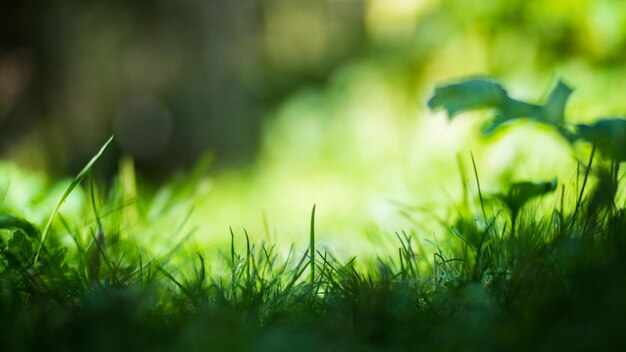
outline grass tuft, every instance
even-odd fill
[[[128,189],[114,183],[108,196],[101,196],[92,180],[88,185],[90,206],[83,218],[67,218],[58,211],[67,194],[61,198],[39,237],[40,229],[25,219],[8,214],[0,214],[0,327],[1,350],[101,350],[200,351],[210,349],[234,351],[327,350],[408,351],[416,350],[471,351],[584,350],[621,347],[625,341],[621,329],[626,312],[626,256],[626,209],[614,199],[620,182],[619,168],[613,163],[607,172],[592,170],[593,152],[584,172],[582,185],[570,195],[565,183],[558,188],[551,183],[549,190],[559,189],[549,212],[527,205],[546,195],[547,188],[531,192],[513,206],[501,201],[505,195],[483,197],[476,164],[472,156],[477,192],[475,200],[467,193],[457,214],[436,235],[426,236],[417,228],[395,233],[395,247],[387,256],[342,258],[316,244],[316,205],[311,210],[308,249],[292,247],[284,254],[275,243],[256,243],[244,228],[245,244],[237,245],[235,230],[229,229],[230,245],[216,253],[188,244],[193,231],[186,229],[188,215],[169,211],[194,194],[185,183],[143,200],[144,205],[127,212],[129,193],[141,198],[136,188]],[[154,222],[170,214],[174,217],[170,227],[159,227],[159,234],[169,234],[165,246],[149,248],[135,240],[150,233]],[[78,187],[94,165],[90,162],[69,189]],[[517,188],[542,184],[516,183]]]

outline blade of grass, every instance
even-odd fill
[[[592,148],[590,156],[589,161],[586,168],[581,189],[579,191],[579,195],[576,203],[574,212],[572,218],[572,219],[576,219],[576,216],[580,208],[583,198],[583,196],[589,176],[595,153],[596,148],[596,144],[594,144]]]
[[[94,156],[75,178],[59,199],[43,230],[41,240],[38,247],[33,264],[35,266],[38,260],[40,252],[49,233],[53,222],[62,205],[71,193],[82,181],[90,172],[96,162],[102,155],[108,146],[112,141],[114,137],[112,135],[105,144],[101,148],[98,153]]]
[[[229,227],[230,231],[231,241],[231,270],[232,274],[231,281],[231,286],[230,297],[231,299],[235,297],[235,293],[236,275],[237,267],[235,263],[235,254],[236,256],[235,249],[234,238],[235,236],[232,227]]]
[[[472,152],[470,152],[473,168],[477,185],[478,193],[482,212],[485,223],[486,225],[487,223],[487,218],[485,209],[484,205],[484,201],[480,184],[477,168],[474,157]]]
[[[8,181],[2,192],[0,196],[0,206],[2,206],[3,205],[6,198],[6,196],[8,193],[9,188],[11,183],[11,180],[8,180]]]
[[[315,215],[316,205],[314,205],[312,210],[310,228],[310,267],[311,265],[310,270],[311,278],[310,276],[311,285],[313,285],[315,281],[315,230],[314,232]]]
[[[193,300],[194,296],[191,291],[182,284],[177,280],[174,277],[174,276],[167,271],[162,267],[158,265],[154,267],[159,271],[169,280],[177,286],[189,299]]]
[[[310,254],[306,252],[305,252],[300,260],[293,270],[292,272],[294,273],[291,279],[283,291],[283,295],[286,297],[287,295],[298,280],[301,277],[309,263],[305,264],[307,258]]]
[[[248,284],[250,284],[250,280],[251,276],[250,274],[251,254],[251,249],[249,236],[246,229],[244,227],[244,232],[246,239],[246,279]]]

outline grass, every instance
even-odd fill
[[[476,199],[444,228],[444,240],[421,241],[414,233],[397,233],[397,250],[385,257],[340,259],[315,245],[315,206],[310,214],[310,246],[280,253],[273,244],[252,242],[247,232],[230,231],[231,245],[217,254],[187,245],[189,234],[183,231],[184,217],[178,222],[164,248],[150,247],[134,239],[150,232],[152,221],[140,198],[131,202],[125,191],[129,176],[118,178],[107,194],[101,194],[92,180],[85,189],[90,206],[82,218],[65,218],[59,206],[88,174],[95,158],[67,189],[43,229],[20,216],[20,210],[3,207],[0,217],[0,344],[4,351],[44,350],[255,351],[308,350],[407,351],[595,350],[621,346],[625,341],[621,326],[626,318],[626,210],[604,191],[618,187],[618,172],[591,182],[593,156],[584,168],[583,186],[571,195],[561,186],[553,211],[544,216],[529,206],[516,205],[515,213],[502,202],[488,200],[478,188]],[[192,190],[197,177],[178,185],[155,216],[164,218],[181,198],[175,193]],[[478,171],[474,163],[475,183],[479,185]]]

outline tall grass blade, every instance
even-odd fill
[[[177,280],[176,280],[172,274],[167,271],[162,267],[157,265],[156,268],[159,271],[170,281],[176,285],[189,299],[193,300],[194,296],[190,290]]]
[[[101,148],[98,153],[94,156],[75,178],[59,199],[43,230],[41,240],[38,247],[33,264],[34,267],[37,264],[38,258],[44,243],[48,235],[54,220],[62,205],[71,193],[83,180],[90,172],[96,162],[102,155],[108,146],[112,141],[114,137],[112,135],[105,144]]]
[[[312,209],[310,228],[310,256],[309,254],[310,260],[310,272],[311,276],[310,277],[311,285],[313,285],[315,281],[315,231],[314,227],[315,221],[315,215],[316,205],[314,205]]]
[[[249,284],[251,276],[250,274],[251,254],[251,249],[249,236],[246,229],[244,227],[244,232],[246,239],[246,275],[247,275],[246,279]]]
[[[483,196],[480,184],[480,180],[478,174],[476,163],[474,158],[473,153],[470,152],[471,159],[476,182],[477,184],[478,193],[481,207],[481,209],[485,223],[486,225],[487,223],[487,217],[485,209]]]
[[[576,219],[576,216],[579,210],[582,203],[584,192],[586,187],[593,162],[595,154],[596,149],[596,145],[595,142],[592,148],[590,156],[585,172],[582,185],[580,191],[579,189],[579,194],[578,198],[576,202],[575,209],[573,214],[572,219]]]

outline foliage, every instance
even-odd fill
[[[480,187],[477,168],[474,163],[478,197],[459,213],[454,226],[446,230],[446,241],[420,242],[417,231],[397,233],[396,252],[384,257],[339,259],[316,243],[316,207],[311,212],[308,248],[281,253],[274,244],[252,242],[247,232],[230,231],[230,248],[215,255],[205,248],[190,248],[175,238],[181,230],[179,221],[164,251],[139,245],[130,235],[145,235],[155,219],[179,214],[172,210],[190,196],[197,174],[136,207],[126,202],[135,179],[127,164],[104,198],[92,181],[87,188],[90,206],[82,218],[65,218],[60,202],[46,226],[41,226],[18,215],[18,209],[6,209],[0,217],[0,327],[0,344],[4,350],[207,350],[347,350],[398,351],[422,349],[448,351],[459,350],[584,350],[622,346],[621,324],[626,308],[621,298],[626,292],[626,239],[626,210],[616,202],[620,160],[601,144],[617,143],[621,137],[605,122],[574,129],[575,140],[591,141],[613,161],[610,170],[600,164],[595,188],[589,193],[587,179],[592,176],[593,153],[584,168],[584,181],[573,204],[560,204],[546,217],[526,205],[558,188],[556,182],[516,182],[495,197],[510,213],[510,222],[500,215],[502,209],[488,205]],[[511,98],[492,99],[479,88],[475,98],[467,87],[498,87],[482,81],[437,90],[434,106],[450,107],[454,113],[485,106],[504,111],[500,104]],[[552,103],[546,103],[532,120],[569,130],[565,118],[545,111]],[[102,150],[68,188],[64,196],[83,181]],[[507,120],[527,117],[522,114],[509,114]],[[49,233],[45,242],[39,232],[42,227]],[[158,221],[159,231],[170,231]],[[567,190],[561,187],[561,200]]]
[[[540,105],[532,104],[512,99],[501,85],[491,80],[476,78],[449,85],[437,87],[434,96],[427,102],[431,109],[445,108],[451,118],[460,113],[480,108],[490,108],[496,110],[497,114],[484,127],[484,133],[489,134],[494,132],[502,125],[520,118],[528,118],[551,126],[564,133],[564,120],[565,104],[573,90],[560,79],[549,95],[544,104]]]
[[[567,101],[573,91],[567,84],[559,80],[546,99],[544,104],[538,105],[516,100],[510,97],[505,89],[498,83],[485,78],[470,78],[457,83],[437,87],[433,96],[427,103],[431,109],[445,109],[450,119],[463,112],[484,108],[489,108],[496,112],[495,116],[483,125],[483,132],[487,135],[494,133],[503,125],[519,119],[529,119],[535,122],[549,126],[556,130],[571,143],[582,140],[596,144],[608,157],[618,162],[626,161],[626,125],[626,119],[615,117],[602,119],[590,125],[580,124],[573,126],[568,125],[565,116],[565,109]]]

